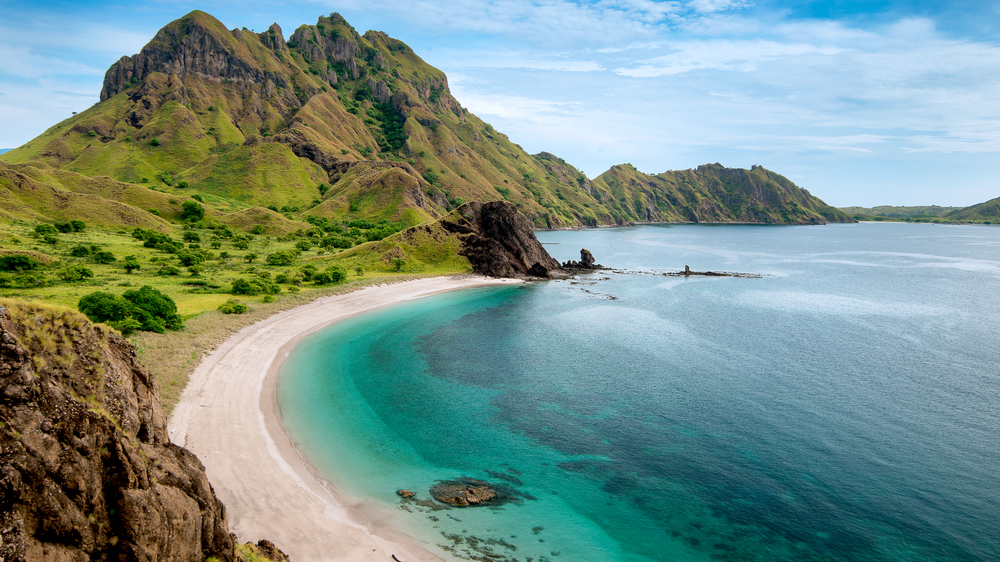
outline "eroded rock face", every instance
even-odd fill
[[[535,236],[530,222],[513,204],[503,201],[486,202],[473,202],[463,205],[452,215],[441,220],[442,226],[450,232],[457,234],[461,242],[459,253],[469,259],[475,273],[496,277],[515,277],[524,276],[549,277],[551,272],[559,268],[559,263],[550,256]]]
[[[223,561],[236,560],[234,537],[229,532],[225,508],[215,496],[198,457],[168,440],[165,416],[147,371],[138,363],[135,349],[121,336],[95,326],[78,313],[23,304],[0,310],[0,446],[3,452],[0,458],[0,560],[51,560],[200,561],[211,556]]]
[[[226,39],[225,34],[240,33],[237,29],[230,32],[214,28],[210,19],[199,14],[192,14],[181,20],[182,24],[165,26],[137,55],[123,57],[111,66],[106,73],[100,97],[101,101],[108,99],[154,73],[182,77],[192,74],[219,81],[225,80],[261,86],[269,84],[283,88],[289,86],[283,75],[263,71],[252,59],[241,56],[234,52],[229,43],[232,38]],[[277,34],[272,41],[275,46],[279,44]],[[280,44],[285,44],[282,38]]]

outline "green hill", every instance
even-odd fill
[[[983,222],[989,224],[993,224],[1000,223],[1000,198],[993,199],[979,204],[964,208],[951,211],[944,216],[951,221],[974,222]]]
[[[162,28],[139,54],[119,59],[106,74],[99,104],[56,125],[32,141],[1,156],[0,161],[93,177],[104,176],[148,197],[138,186],[172,196],[199,196],[210,210],[226,215],[265,206],[296,222],[309,216],[385,220],[413,225],[439,217],[467,201],[509,200],[539,228],[679,220],[797,223],[852,220],[767,170],[728,170],[717,165],[650,176],[618,166],[592,181],[563,160],[546,153],[531,155],[462,107],[450,92],[446,76],[420,59],[407,45],[380,32],[357,33],[338,13],[298,28],[287,42],[277,24],[260,34],[238,29],[228,30],[212,16],[196,10]],[[49,211],[22,202],[44,218]],[[74,183],[60,186],[74,192]],[[115,222],[113,215],[97,222]]]
[[[634,216],[644,222],[670,222],[674,221],[763,223],[768,224],[821,224],[827,222],[855,222],[852,218],[841,210],[831,207],[782,176],[755,165],[751,170],[726,168],[717,163],[700,166],[695,170],[670,171],[655,175],[644,174],[628,164],[616,166],[593,181],[591,187],[594,197],[612,207],[622,216]]]

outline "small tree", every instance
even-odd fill
[[[395,271],[398,272],[402,270],[402,268],[405,264],[406,263],[404,259],[400,258],[395,258],[394,260],[393,258],[393,263]]]
[[[244,260],[248,263],[253,263],[258,257],[259,256],[255,253],[250,253],[244,254]]]
[[[141,269],[141,265],[136,256],[132,255],[125,258],[123,265],[127,273],[130,274],[135,270]]]
[[[182,206],[181,220],[188,221],[195,221],[203,219],[205,214],[205,208],[200,204],[194,201],[185,201]]]
[[[59,272],[59,276],[67,282],[71,282],[80,281],[87,278],[92,278],[94,275],[91,270],[79,264],[71,265],[63,269]]]
[[[112,263],[116,261],[116,257],[111,252],[105,251],[98,251],[93,254],[93,258],[96,263],[103,264],[107,264]]]
[[[329,276],[332,283],[341,283],[345,281],[347,277],[347,274],[343,267],[334,265],[329,267],[326,271]]]

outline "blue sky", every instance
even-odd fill
[[[630,163],[648,174],[718,162],[731,167],[763,166],[783,174],[832,205],[971,205],[1000,195],[1000,2],[855,1],[697,0],[599,0],[587,3],[564,0],[363,0],[278,2],[259,0],[85,2],[4,2],[0,31],[0,148],[22,145],[58,121],[97,102],[104,72],[120,56],[134,54],[165,24],[196,8],[213,14],[228,27],[246,27],[260,32],[276,21],[288,36],[298,25],[315,22],[318,15],[338,11],[360,32],[376,28],[406,42],[429,63],[446,72],[457,100],[530,152],[554,152],[593,177],[615,164]]]

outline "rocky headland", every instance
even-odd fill
[[[0,309],[0,536],[0,561],[44,560],[199,561],[212,557],[224,562],[242,559],[228,525],[225,507],[216,497],[197,456],[169,441],[163,410],[149,374],[139,362],[135,348],[113,330],[91,324],[84,315],[68,310],[8,301]],[[254,550],[277,561],[287,559],[274,545],[262,540]]]

